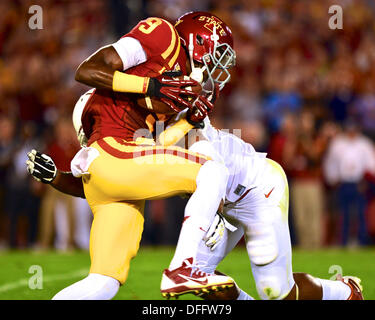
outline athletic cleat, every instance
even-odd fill
[[[343,282],[349,286],[351,290],[351,294],[347,300],[364,300],[363,293],[362,295],[363,289],[363,288],[361,284],[361,280],[357,277],[353,276],[346,276],[338,275],[336,279]]]
[[[193,266],[193,258],[188,258],[183,261],[182,266],[173,270],[165,269],[162,276],[161,287],[161,293],[164,298],[177,297],[184,294],[191,293],[196,295],[205,294],[234,286],[234,280],[230,277],[224,275],[210,274],[204,272]]]

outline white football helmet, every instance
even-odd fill
[[[81,117],[85,106],[92,93],[95,89],[96,88],[93,88],[88,91],[80,97],[75,105],[72,116],[73,124],[74,127],[77,135],[77,138],[81,146],[84,147],[87,145],[88,140],[83,130]]]

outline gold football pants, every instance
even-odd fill
[[[196,178],[201,167],[209,158],[178,147],[166,147],[128,142],[118,138],[108,137],[95,142],[90,146],[98,150],[100,154],[91,164],[88,170],[89,174],[83,177],[83,182],[85,194],[94,216],[90,238],[91,273],[96,273],[105,275],[115,278],[123,284],[126,280],[131,260],[137,253],[143,229],[144,217],[143,218],[145,200],[163,198],[186,193],[193,193],[196,188]]]

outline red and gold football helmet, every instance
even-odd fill
[[[231,30],[221,19],[207,12],[189,12],[180,17],[175,24],[175,27],[185,48],[189,51],[190,60],[192,71],[191,77],[202,84],[204,71],[207,71],[207,75],[204,80],[209,83],[203,86],[205,88],[213,88],[215,83],[219,85],[220,90],[224,87],[225,83],[229,81],[230,77],[229,69],[235,65],[236,55],[233,46],[233,39]]]

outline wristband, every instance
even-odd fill
[[[147,90],[150,78],[148,77],[143,77],[135,75],[133,75],[118,71],[115,71],[113,76],[113,80],[112,87],[113,91],[121,92],[125,92],[145,94]]]

